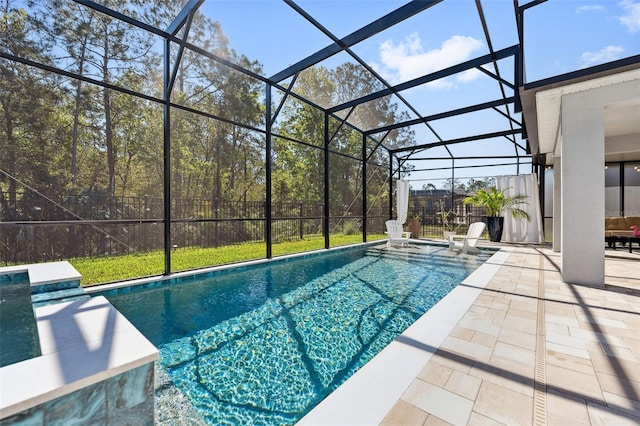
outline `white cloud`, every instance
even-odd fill
[[[632,0],[622,0],[617,4],[624,10],[624,14],[618,17],[619,21],[626,27],[630,33],[634,34],[635,32],[640,31],[640,2],[636,3]]]
[[[589,66],[601,63],[609,62],[620,58],[625,49],[621,46],[614,46],[610,45],[596,52],[584,52],[581,56],[581,61],[583,66]]]
[[[390,40],[383,42],[379,48],[379,52],[382,65],[376,65],[377,70],[392,84],[403,82],[440,70],[465,61],[471,58],[472,53],[483,47],[483,42],[471,37],[456,35],[443,42],[442,47],[424,51],[420,37],[417,33],[413,33],[397,44]],[[449,88],[453,86],[453,82],[448,77],[433,82],[428,85],[432,88]],[[477,78],[480,73],[476,71],[458,74],[457,82],[467,82]]]
[[[596,11],[601,11],[605,9],[604,6],[600,5],[582,5],[584,6],[579,6],[576,10],[577,13],[587,12]]]
[[[457,75],[457,81],[464,83],[470,82],[478,78],[483,75],[479,70],[474,68],[463,72]]]

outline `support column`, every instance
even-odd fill
[[[163,186],[163,218],[164,240],[164,274],[167,275],[171,273],[171,252],[172,248],[171,229],[171,220],[172,216],[171,207],[171,117],[170,113],[171,109],[170,105],[171,87],[170,41],[167,38],[164,42],[164,52],[163,83],[164,87],[163,94],[163,169],[164,173]],[[176,63],[175,67],[179,67],[179,63]]]
[[[562,248],[561,242],[562,220],[561,191],[562,179],[561,180],[562,175],[561,158],[557,156],[554,160],[553,193],[553,240],[552,247],[554,252],[560,252]]]
[[[562,96],[561,121],[562,130],[561,161],[561,216],[562,274],[564,282],[596,286],[604,286],[604,144],[604,110],[602,102],[595,93],[579,92]]]
[[[368,219],[367,208],[368,207],[367,202],[367,144],[366,146],[367,139],[366,135],[362,133],[362,214],[363,218],[362,227],[363,242],[367,242],[367,223]]]
[[[389,188],[388,211],[388,220],[394,219],[393,218],[393,165],[393,161],[394,157],[393,154],[389,153]]]
[[[273,121],[271,109],[272,87],[268,83],[265,88],[265,102],[266,106],[265,113],[266,124],[265,164],[265,229],[266,259],[272,258],[272,228],[273,224],[272,215],[272,121]]]
[[[330,141],[329,136],[329,116],[327,112],[324,113],[324,218],[323,229],[325,244],[325,249],[330,249],[330,181],[329,177],[330,169],[330,156],[329,145]]]

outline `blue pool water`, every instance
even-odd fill
[[[189,399],[202,418],[211,424],[293,424],[379,352],[488,258],[489,254],[472,256],[457,255],[443,247],[425,245],[399,250],[389,250],[384,246],[342,250],[331,253],[231,270],[212,277],[143,289],[129,288],[103,295],[159,348],[161,364],[173,382]]]
[[[0,367],[29,359],[40,355],[40,347],[38,333],[31,300],[30,284],[26,273],[0,277]]]

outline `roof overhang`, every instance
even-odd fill
[[[553,164],[553,156],[560,138],[561,128],[561,103],[563,95],[596,89],[621,83],[636,81],[640,86],[640,56],[634,56],[621,61],[613,62],[525,85],[520,91],[525,124],[533,158],[536,158],[538,163]],[[607,106],[604,111],[605,125],[606,161],[625,161],[640,160],[640,98]]]

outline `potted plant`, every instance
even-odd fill
[[[440,200],[440,210],[435,214],[439,215],[443,228],[443,232],[444,238],[448,240],[449,235],[456,235],[457,231],[461,224],[461,223],[456,224],[455,221],[457,215],[454,211],[450,210],[445,210],[445,205],[444,200]]]
[[[419,238],[421,231],[421,216],[418,214],[414,214],[409,221],[409,230],[411,233],[411,237],[414,238]]]
[[[486,189],[480,189],[473,195],[467,197],[463,200],[464,204],[470,204],[479,207],[483,207],[487,214],[487,225],[490,241],[499,242],[501,239],[504,222],[504,215],[509,210],[515,219],[526,218],[529,222],[530,218],[528,213],[517,206],[526,204],[527,196],[521,195],[509,196],[505,194],[506,189],[501,191],[494,187]]]

